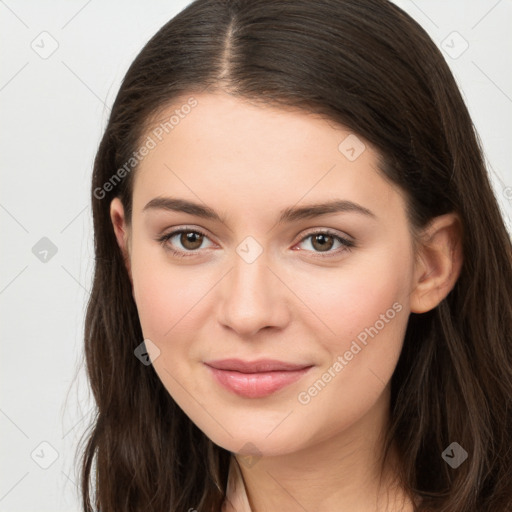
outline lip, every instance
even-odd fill
[[[305,375],[314,365],[297,364],[269,359],[265,359],[251,362],[237,359],[226,359],[206,362],[204,363],[218,383],[235,394],[247,398],[261,398],[269,395],[295,382]]]

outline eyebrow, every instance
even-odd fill
[[[280,211],[279,224],[312,218],[323,215],[335,213],[354,212],[376,219],[376,215],[368,209],[356,203],[346,200],[333,200],[331,201],[298,207],[290,207]],[[225,220],[216,211],[209,207],[183,199],[168,197],[156,197],[148,202],[143,209],[143,212],[150,210],[157,210],[161,209],[171,211],[182,212],[206,219],[225,223]]]

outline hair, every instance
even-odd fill
[[[85,321],[85,353],[87,373],[98,410],[80,450],[80,477],[83,511],[120,512],[186,512],[192,508],[208,512],[219,512],[224,499],[231,453],[212,442],[175,403],[151,366],[142,365],[133,352],[143,339],[125,260],[115,238],[109,212],[111,199],[120,197],[130,223],[134,169],[114,186],[104,186],[140,146],[150,122],[178,99],[195,94],[221,91],[258,104],[318,114],[349,129],[376,148],[380,158],[379,171],[405,194],[411,232],[418,233],[437,216],[454,211],[461,218],[463,265],[452,291],[432,310],[423,314],[410,313],[401,354],[391,381],[390,423],[385,438],[385,456],[393,443],[398,447],[400,482],[410,495],[421,497],[414,510],[448,512],[492,512],[508,510],[512,502],[512,246],[484,162],[481,144],[452,73],[438,48],[418,23],[388,0],[195,0],[161,28],[141,50],[124,77],[94,162],[91,193],[94,228],[95,262],[93,284]],[[455,441],[469,453],[466,461],[454,470],[442,459],[442,452]]]

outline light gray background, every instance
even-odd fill
[[[1,433],[0,512],[36,511],[49,512],[80,510],[73,459],[77,441],[89,422],[92,405],[83,369],[79,369],[82,353],[82,335],[85,306],[91,282],[93,259],[93,239],[89,194],[93,158],[122,77],[141,47],[162,25],[190,2],[185,0],[141,2],[67,0],[48,2],[0,0],[0,43],[2,48],[0,74],[0,160],[2,185],[0,189],[0,219],[3,238],[0,272],[0,305],[2,312],[0,356],[1,366],[0,423]],[[512,0],[396,0],[398,4],[418,20],[440,46],[461,87],[483,143],[494,186],[510,230],[512,199],[512,74],[510,64]],[[44,255],[45,246],[35,245],[46,236],[58,251]]]

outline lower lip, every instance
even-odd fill
[[[312,367],[291,371],[278,371],[255,373],[243,373],[235,371],[221,370],[206,365],[212,373],[217,382],[227,389],[240,396],[247,398],[260,398],[268,396],[277,391],[297,381],[309,371]]]

